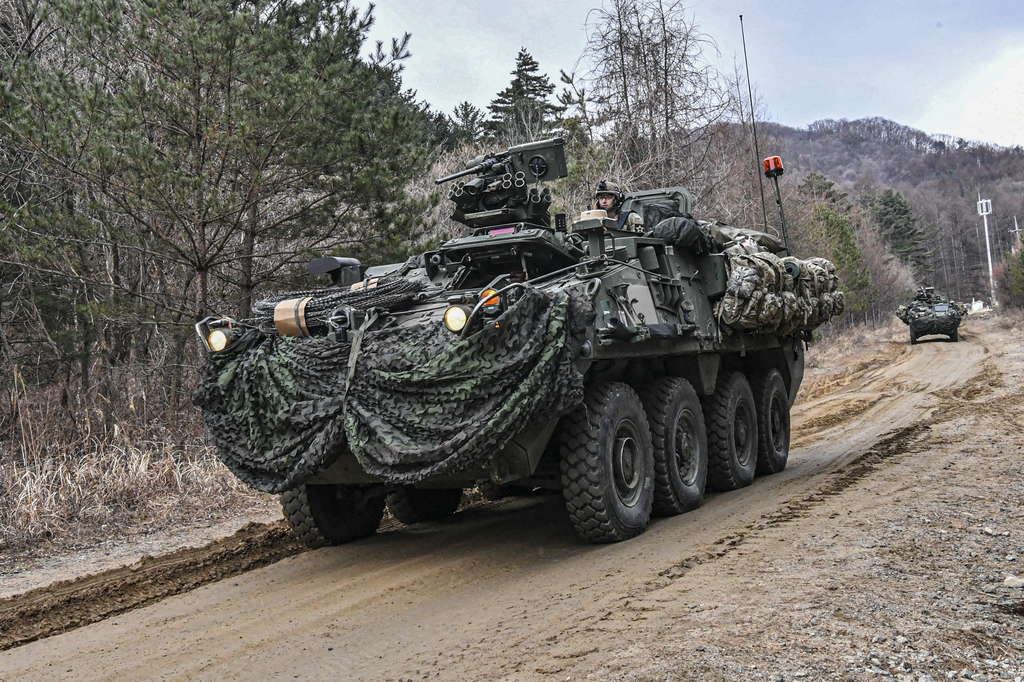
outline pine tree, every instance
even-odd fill
[[[484,134],[485,118],[484,112],[468,101],[464,101],[455,107],[451,121],[453,143],[471,143],[477,140]]]
[[[78,180],[94,207],[120,219],[125,240],[144,234],[175,267],[184,265],[193,300],[175,302],[204,317],[222,296],[247,315],[253,290],[293,263],[304,263],[310,250],[342,249],[365,258],[400,256],[398,245],[416,231],[417,206],[405,206],[404,185],[423,168],[431,136],[429,115],[401,87],[399,62],[407,55],[404,41],[396,41],[390,57],[380,50],[366,62],[359,56],[373,17],[337,0],[311,0],[301,3],[256,2],[233,5],[214,0],[53,0],[54,30],[81,54],[78,73],[40,65],[36,72],[22,73],[23,89],[13,91],[4,108],[22,141]],[[32,125],[41,116],[48,126]]]
[[[830,258],[835,263],[846,297],[846,307],[849,312],[862,313],[867,309],[873,298],[870,272],[866,265],[863,253],[856,239],[850,217],[839,212],[827,202],[819,202],[814,207],[813,214],[816,225],[823,239],[828,245]]]
[[[510,144],[534,140],[543,137],[553,129],[556,117],[564,108],[549,102],[548,98],[556,89],[546,74],[539,73],[539,63],[522,47],[517,56],[515,69],[511,73],[513,78],[509,86],[500,92],[488,107],[491,117],[484,123],[484,130],[491,137]]]
[[[806,229],[799,231],[807,234],[812,252],[825,256],[835,263],[846,297],[846,309],[852,313],[863,313],[868,309],[874,297],[871,274],[855,230],[855,221],[858,211],[843,192],[826,176],[812,172],[805,176],[798,187],[798,193],[807,199],[812,206]]]
[[[848,195],[840,190],[835,183],[822,174],[810,171],[802,180],[798,188],[799,193],[809,196],[816,203],[825,203],[842,212],[848,212],[851,205],[848,199]]]
[[[404,189],[425,167],[426,153],[436,139],[428,110],[401,87],[400,62],[407,54],[405,41],[394,41],[392,53],[361,57],[372,17],[342,0],[225,3],[220,0],[47,0],[44,26],[27,34],[40,36],[39,59],[0,59],[0,222],[7,232],[0,246],[29,299],[0,305],[0,322],[23,319],[16,348],[30,348],[55,375],[76,376],[88,388],[98,354],[109,369],[126,358],[158,356],[168,365],[166,403],[172,412],[184,386],[185,353],[195,343],[185,322],[214,312],[248,317],[252,301],[269,290],[298,286],[292,280],[314,254],[343,253],[370,263],[402,259],[418,240],[430,198],[409,198]],[[10,158],[35,175],[30,183],[14,184]],[[7,355],[7,338],[0,338],[0,351]],[[34,169],[17,160],[33,159]]]
[[[882,238],[902,262],[912,267],[919,279],[926,274],[931,255],[926,243],[926,237],[910,204],[901,193],[890,188],[886,188],[878,196],[866,195],[861,198],[861,202],[869,211],[878,226]]]

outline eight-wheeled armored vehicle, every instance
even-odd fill
[[[935,292],[934,287],[922,286],[918,290],[913,301],[906,305],[900,305],[897,309],[898,318],[909,326],[910,343],[915,345],[922,336],[931,335],[946,335],[953,342],[959,341],[959,325],[967,313],[967,306],[961,302],[950,301],[947,295]]]
[[[621,209],[640,216],[624,231],[601,210],[551,216],[552,193],[541,184],[567,175],[562,139],[525,144],[471,161],[466,169],[447,178],[454,219],[467,227],[466,234],[402,263],[365,267],[353,258],[327,257],[311,262],[310,273],[332,277],[329,287],[277,296],[257,304],[253,321],[209,317],[196,327],[210,359],[206,376],[194,396],[222,459],[237,475],[261,490],[281,493],[285,514],[298,536],[311,546],[341,543],[376,532],[386,505],[399,521],[413,523],[454,514],[465,489],[475,486],[561,490],[575,530],[589,542],[622,541],[643,532],[651,516],[683,513],[700,505],[706,489],[734,490],[786,467],[790,438],[790,408],[800,386],[809,331],[843,309],[833,267],[823,259],[796,260],[772,235],[693,220],[690,194],[680,186],[629,193]]]

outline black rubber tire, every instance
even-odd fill
[[[383,518],[384,504],[383,495],[369,491],[365,486],[345,485],[303,485],[283,493],[281,499],[284,516],[298,539],[310,548],[341,544],[374,534]]]
[[[956,329],[949,335],[949,339],[953,342],[958,342],[959,338],[958,331],[958,329]]]
[[[776,367],[757,372],[751,379],[751,389],[754,397],[757,420],[758,442],[756,475],[768,475],[778,473],[784,470],[787,464],[790,444],[791,426],[789,396],[782,376]]]
[[[393,516],[401,522],[409,525],[448,517],[455,513],[461,502],[463,492],[462,488],[444,489],[422,489],[407,485],[398,488],[388,494],[386,500],[388,508]]]
[[[704,417],[708,432],[708,489],[722,491],[735,490],[749,485],[754,479],[757,461],[757,423],[754,399],[747,379],[741,372],[732,372],[720,377],[714,394],[703,401]]]
[[[650,520],[654,496],[654,461],[650,430],[642,404],[636,393],[626,383],[610,382],[594,385],[587,389],[583,403],[561,421],[559,433],[561,453],[560,466],[563,495],[574,528],[584,540],[594,543],[607,543],[627,540],[643,532]]]
[[[701,404],[695,390],[684,378],[662,377],[644,390],[640,396],[650,425],[654,460],[654,492],[653,513],[660,516],[672,516],[696,509],[702,503],[707,478],[708,464],[707,438]]]
[[[916,333],[913,328],[914,327],[910,327],[910,342],[913,346],[914,345],[918,343],[918,338]]]

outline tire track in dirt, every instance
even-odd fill
[[[657,578],[646,583],[644,592],[660,589],[675,581],[685,577],[693,568],[724,558],[765,529],[799,520],[807,516],[811,510],[825,502],[826,498],[837,496],[870,476],[892,459],[918,451],[917,446],[925,440],[934,422],[929,420],[890,432],[872,448],[859,456],[834,474],[829,482],[817,490],[802,497],[781,502],[776,510],[762,515],[761,519],[746,526],[742,531],[726,535],[715,540],[711,548],[705,549],[660,572]]]
[[[828,481],[817,490],[802,497],[781,502],[775,511],[763,514],[760,521],[747,525],[744,530],[717,538],[712,546],[681,561],[660,572],[657,578],[644,584],[643,592],[658,590],[684,577],[694,568],[723,558],[743,546],[748,539],[753,539],[759,531],[802,519],[828,499],[840,495],[899,457],[920,452],[923,446],[932,444],[930,433],[933,426],[959,418],[966,410],[993,409],[1000,413],[1006,410],[1006,401],[1001,399],[978,401],[979,397],[985,395],[995,386],[1003,386],[1003,377],[992,360],[987,359],[980,370],[964,383],[948,388],[934,390],[933,394],[943,399],[943,405],[921,419],[885,434],[869,449],[830,475]],[[846,401],[842,395],[834,399],[853,406],[853,410],[831,421],[826,417],[807,420],[801,428],[808,428],[817,433],[853,420],[890,395],[880,393],[871,398]],[[897,364],[903,364],[909,355],[904,355]],[[639,598],[639,592],[626,598]],[[866,381],[865,377],[859,377],[858,384]],[[883,386],[889,388],[892,382],[886,381]],[[867,403],[866,407],[855,409]]]
[[[927,396],[940,404],[933,409],[941,410],[944,403],[974,399],[998,384],[997,373],[991,361],[992,349],[970,335],[965,335],[974,342],[949,348],[946,342],[923,342],[914,347],[885,345],[878,358],[862,363],[840,380],[827,379],[815,388],[813,397],[798,402],[793,409],[793,436],[791,447],[795,448],[811,444],[824,438],[839,438],[848,430],[875,417],[885,414],[905,396]],[[943,362],[951,349],[959,357],[950,372],[936,372],[933,367],[936,362]],[[977,364],[982,368],[963,378],[964,368]]]
[[[309,550],[296,539],[284,520],[272,524],[249,523],[232,535],[197,548],[188,547],[157,557],[145,556],[134,564],[52,584],[0,599],[0,651],[92,624],[122,613],[152,604],[174,595],[184,593],[210,583],[236,576]],[[387,515],[377,532],[386,532],[403,527],[401,523]],[[461,509],[482,504],[479,499],[468,495]]]
[[[719,537],[699,551],[661,570],[653,578],[646,580],[605,603],[599,612],[577,620],[572,627],[577,632],[598,632],[606,622],[614,620],[647,620],[649,611],[662,609],[653,598],[656,593],[686,578],[697,568],[720,563],[752,541],[758,540],[769,529],[804,519],[816,508],[852,489],[886,467],[895,465],[900,459],[926,450],[933,445],[932,427],[957,418],[967,410],[985,409],[986,403],[999,401],[977,401],[1000,375],[989,358],[981,368],[962,383],[948,388],[933,387],[928,393],[944,399],[939,408],[928,409],[911,423],[884,433],[866,450],[833,471],[813,473],[814,478],[825,479],[814,491],[780,502],[776,507],[742,529]],[[922,361],[911,353],[905,353],[894,364],[881,369],[876,364],[865,368],[863,375],[847,383],[839,395],[819,397],[819,402],[855,406],[870,402],[865,408],[849,411],[830,422],[826,417],[808,421],[817,433],[800,440],[809,441],[838,425],[852,428],[869,417],[866,413],[876,406],[884,410],[885,404],[912,390],[893,390],[908,361]],[[550,654],[550,664],[539,666],[536,671],[546,675],[565,672],[567,658],[586,656],[593,651],[588,650],[567,654]]]
[[[991,410],[990,418],[997,419],[1007,408],[1005,399],[976,400],[986,393],[986,383],[1002,385],[1001,376],[991,361],[986,361],[981,371],[964,384],[941,392],[953,401],[952,407],[947,403],[919,421],[886,433],[869,449],[830,475],[825,483],[815,491],[794,499],[784,501],[773,511],[763,514],[759,520],[749,524],[742,530],[719,537],[711,545],[659,572],[655,578],[648,580],[620,597],[616,606],[578,626],[582,629],[596,628],[598,622],[615,617],[646,619],[645,613],[653,608],[651,599],[654,594],[687,578],[697,568],[718,563],[762,537],[767,530],[804,519],[815,509],[856,486],[887,466],[895,465],[901,458],[925,451],[934,446],[933,428],[943,423],[957,419],[969,411]],[[998,640],[983,639],[974,633],[956,632],[962,641],[974,636],[983,649],[995,651],[1005,648]],[[995,608],[1012,615],[1024,615],[1024,601],[1011,604],[991,604]]]
[[[574,632],[597,633],[610,621],[643,621],[648,619],[650,611],[662,611],[655,594],[687,578],[696,569],[718,564],[763,535],[765,530],[804,519],[816,508],[867,479],[875,472],[903,456],[919,452],[927,442],[931,429],[939,421],[927,418],[919,422],[888,432],[868,450],[831,474],[825,484],[801,497],[781,502],[774,510],[761,515],[759,520],[745,526],[742,530],[721,536],[701,550],[657,573],[655,577],[646,580],[605,603],[600,611],[578,619],[573,624]],[[536,672],[546,675],[565,674],[570,659],[584,657],[599,650],[597,648],[568,653],[550,653],[548,662],[535,668]]]
[[[796,446],[813,439],[821,432],[853,420],[877,405],[882,400],[892,396],[880,393],[870,395],[858,396],[843,395],[819,402],[817,406],[819,410],[834,403],[832,411],[827,414],[807,419],[800,424],[800,432],[798,436],[793,438],[792,446]]]
[[[305,551],[282,521],[274,524],[249,523],[233,535],[199,548],[185,548],[156,558],[147,556],[134,564],[69,581],[64,581],[0,600],[0,651],[96,622],[124,612],[145,606],[208,583],[232,577]]]

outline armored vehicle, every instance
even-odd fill
[[[918,290],[913,301],[909,304],[898,306],[897,311],[898,318],[909,326],[910,344],[916,344],[921,337],[927,335],[946,335],[953,343],[959,340],[959,326],[962,320],[967,314],[967,308],[965,304],[950,300],[945,294],[936,293],[933,287],[921,286]]]
[[[551,216],[552,192],[542,184],[568,175],[561,138],[517,146],[472,160],[464,170],[447,177],[454,219],[466,226],[466,234],[402,263],[365,267],[355,259],[330,256],[311,262],[310,273],[331,277],[330,286],[272,297],[256,305],[252,321],[210,317],[196,326],[209,354],[206,375],[193,397],[224,462],[241,478],[260,490],[281,493],[285,515],[299,537],[310,546],[342,543],[376,532],[386,505],[398,520],[411,524],[454,514],[467,487],[560,490],[576,531],[588,542],[622,541],[642,533],[652,515],[675,515],[700,506],[706,488],[727,491],[749,485],[756,475],[783,471],[790,451],[790,408],[800,386],[809,331],[842,311],[842,294],[829,261],[793,258],[772,235],[692,219],[690,194],[680,186],[627,193],[622,209],[641,217],[624,231],[601,210]]]

